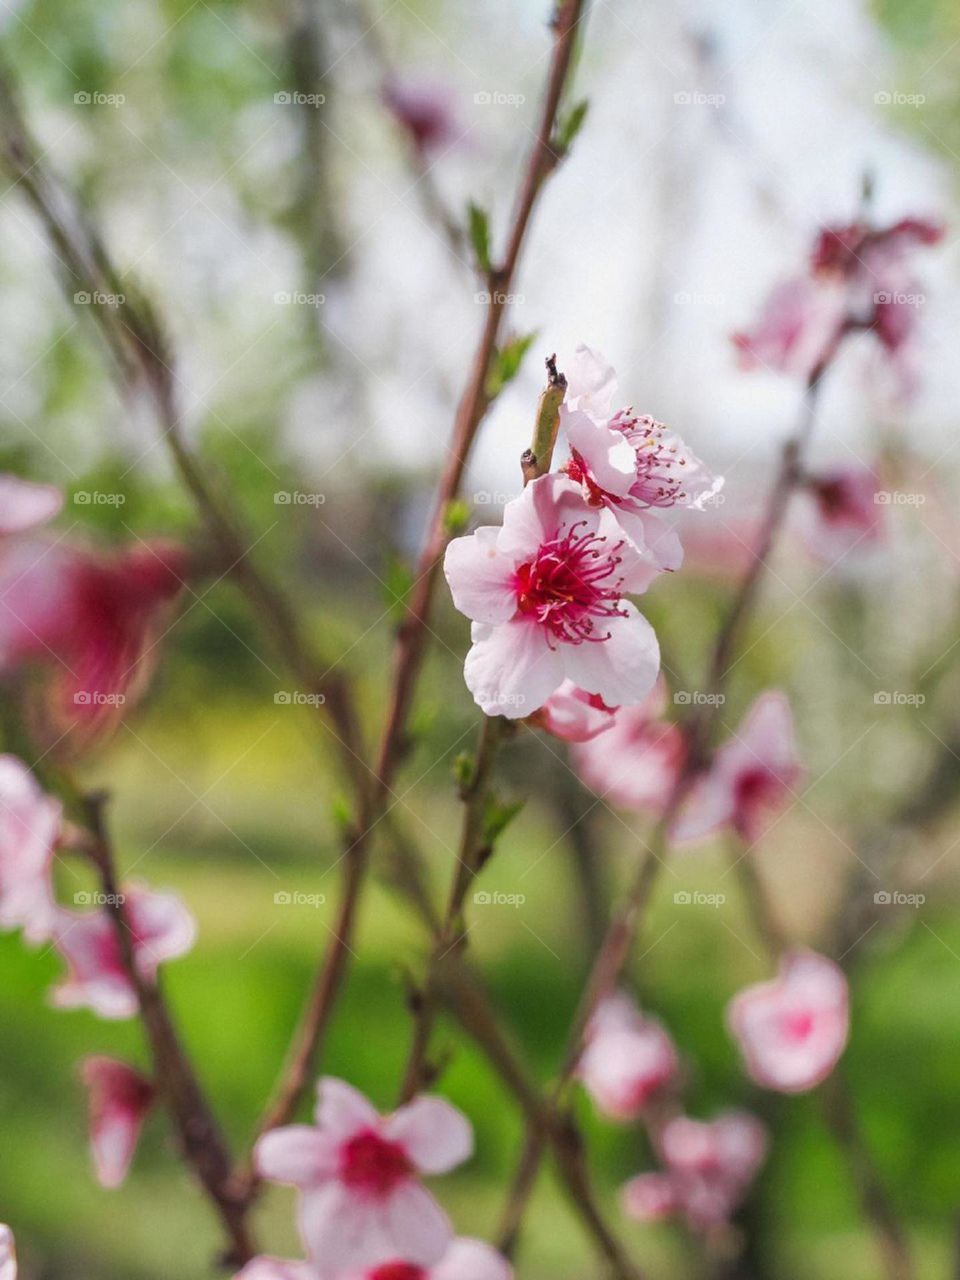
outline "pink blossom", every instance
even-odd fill
[[[0,1280],[17,1280],[18,1270],[14,1237],[10,1227],[4,1224],[0,1224]]]
[[[776,979],[747,988],[730,1001],[726,1022],[742,1051],[750,1077],[763,1087],[785,1093],[799,1093],[813,1088],[828,1076],[841,1056],[848,1037],[849,1021],[847,980],[835,962],[807,950],[784,956]]]
[[[79,913],[57,907],[53,943],[68,965],[67,977],[53,990],[52,1001],[59,1008],[89,1008],[103,1018],[120,1019],[134,1016],[138,1006],[136,993],[127,976],[113,919],[106,909]],[[160,963],[182,956],[192,948],[196,935],[195,921],[175,894],[149,891],[140,885],[125,889],[123,904],[125,923],[130,932],[138,972],[145,981],[153,982]]]
[[[17,534],[46,523],[59,513],[63,504],[62,492],[54,486],[31,483],[9,473],[0,473],[0,535]]]
[[[90,1128],[91,1151],[97,1179],[104,1188],[116,1188],[124,1181],[133,1157],[143,1123],[154,1103],[156,1092],[152,1082],[124,1063],[107,1057],[91,1055],[81,1063],[81,1077],[89,1092]]]
[[[765,1157],[768,1139],[764,1127],[755,1117],[740,1111],[728,1111],[705,1123],[680,1115],[667,1122],[659,1137],[660,1154],[665,1167],[663,1171],[643,1173],[626,1183],[621,1192],[621,1204],[628,1215],[644,1222],[653,1222],[669,1216],[683,1215],[693,1230],[706,1231],[726,1223],[742,1199]]]
[[[51,864],[60,831],[61,808],[59,803],[42,792],[31,773],[22,762],[12,755],[1,755],[0,760],[0,928],[22,927],[27,941],[40,943],[49,937],[54,921],[54,909],[50,877]]]
[[[766,691],[755,700],[734,737],[717,750],[709,767],[696,783],[674,827],[673,836],[678,841],[696,840],[730,825],[745,841],[752,844],[760,838],[777,812],[787,805],[802,772],[797,756],[790,704],[781,691]]]
[[[577,1074],[599,1110],[612,1119],[622,1121],[635,1119],[648,1103],[675,1075],[678,1063],[676,1051],[667,1033],[657,1020],[641,1013],[624,994],[602,1001],[587,1028],[586,1044],[578,1065]]]
[[[893,364],[904,391],[909,390],[914,377],[911,347],[921,295],[910,265],[910,250],[934,244],[943,236],[943,227],[925,219],[905,218],[884,228],[875,228],[863,221],[825,228],[817,237],[811,256],[809,275],[783,282],[772,291],[753,330],[733,335],[744,368],[762,366],[808,378],[846,330],[857,329],[872,331]]]
[[[659,718],[664,709],[665,687],[661,680],[646,700],[636,707],[624,707],[617,710],[610,731],[592,741],[585,741],[573,748],[571,755],[574,766],[584,783],[598,795],[616,807],[633,810],[658,812],[662,810],[674,787],[685,753],[684,738],[679,726]]]
[[[440,1097],[421,1095],[389,1116],[381,1117],[363,1095],[342,1080],[323,1078],[319,1083],[314,1127],[296,1124],[269,1132],[260,1139],[255,1150],[256,1166],[263,1177],[300,1188],[300,1230],[313,1264],[326,1271],[372,1268],[399,1258],[424,1268],[439,1262],[454,1238],[447,1216],[416,1176],[448,1172],[472,1153],[472,1130],[467,1118]]]
[[[88,549],[24,538],[11,540],[0,547],[0,672],[11,671],[28,660],[54,667],[47,712],[60,732],[70,728],[79,738],[88,738],[115,722],[143,687],[155,663],[164,614],[181,587],[186,566],[186,553],[178,546],[164,542],[142,543],[107,557]]]
[[[588,693],[569,680],[565,680],[531,719],[533,723],[561,740],[577,743],[590,741],[613,726],[617,708],[608,707],[598,695]]]
[[[808,500],[805,506],[802,530],[805,543],[813,555],[827,563],[833,563],[855,550],[874,546],[882,537],[882,508],[877,504],[878,478],[871,468],[857,465],[838,466],[807,478],[804,487]]]
[[[406,132],[417,152],[423,156],[445,149],[456,141],[461,132],[453,104],[453,96],[447,87],[422,81],[394,81],[385,85],[382,95],[384,103],[394,118]]]
[[[623,1210],[629,1217],[644,1223],[652,1223],[671,1217],[682,1210],[682,1204],[674,1178],[669,1173],[650,1172],[637,1175],[624,1184],[620,1197]]]
[[[608,511],[615,519],[628,543],[641,555],[647,566],[648,582],[660,571],[678,569],[684,557],[678,536],[654,511],[680,506],[700,509],[722,488],[723,480],[712,475],[676,434],[650,416],[635,416],[630,408],[613,408],[618,385],[612,368],[599,353],[581,344],[567,370],[568,388],[560,419],[570,447],[570,456],[562,469],[580,488],[587,505]]]
[[[605,508],[584,507],[578,485],[554,473],[535,480],[505,508],[502,528],[482,527],[472,535],[455,539],[448,547],[444,567],[456,607],[473,620],[472,646],[465,663],[465,680],[477,703],[487,714],[518,718],[533,714],[567,679],[611,705],[641,702],[653,686],[659,667],[659,649],[653,629],[623,593],[642,589],[650,578],[640,557],[625,541],[617,523]]]

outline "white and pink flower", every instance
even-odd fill
[[[90,1056],[81,1063],[81,1077],[88,1090],[90,1123],[90,1144],[94,1168],[98,1183],[111,1190],[121,1185],[126,1176],[134,1154],[143,1124],[156,1099],[156,1091],[152,1082],[123,1062],[103,1056]]]
[[[731,827],[748,843],[756,843],[777,813],[787,805],[802,774],[795,743],[792,713],[786,696],[780,691],[767,691],[756,699],[734,737],[717,749],[708,768],[695,784],[673,828],[673,838],[679,842],[700,839],[727,826]]]
[[[134,1016],[138,1006],[136,991],[128,978],[114,922],[107,910],[77,912],[57,907],[53,932],[54,945],[67,964],[67,976],[52,990],[52,1003],[59,1008],[88,1008],[105,1019],[121,1019]],[[130,933],[138,973],[145,981],[153,982],[160,964],[187,954],[196,940],[196,926],[193,918],[176,895],[133,886],[124,890],[123,908],[125,924]]]
[[[343,1081],[326,1077],[319,1082],[315,1127],[295,1124],[266,1133],[257,1143],[255,1161],[259,1173],[267,1179],[296,1186],[300,1191],[300,1229],[311,1263],[325,1274],[370,1269],[399,1260],[427,1269],[440,1262],[455,1238],[449,1220],[432,1195],[419,1183],[418,1176],[448,1172],[472,1154],[473,1140],[470,1122],[446,1100],[425,1094],[383,1118],[361,1093]]]
[[[394,80],[387,83],[382,90],[383,102],[393,117],[406,133],[417,153],[423,158],[454,145],[463,132],[457,116],[450,87],[421,79]]]
[[[461,1237],[454,1240],[440,1261],[428,1267],[402,1260],[391,1260],[373,1267],[337,1273],[336,1280],[512,1280],[513,1272],[508,1262],[488,1244],[476,1239]],[[262,1257],[252,1260],[233,1280],[320,1280],[319,1272],[305,1262]]]
[[[798,1093],[810,1090],[829,1076],[845,1048],[849,1030],[848,984],[842,970],[830,959],[807,950],[785,955],[776,979],[744,989],[730,1002],[727,1013],[728,1027],[740,1047],[750,1077],[763,1087],[785,1093]]]
[[[611,705],[641,702],[651,690],[659,670],[659,647],[652,627],[624,595],[645,588],[650,576],[639,554],[629,545],[606,507],[585,507],[578,485],[555,473],[536,480],[506,506],[502,528],[484,527],[449,544],[443,566],[457,608],[473,620],[471,649],[465,663],[465,680],[479,706],[488,714],[520,719],[538,710],[567,679]]]
[[[662,811],[674,788],[686,751],[684,738],[679,726],[660,718],[665,708],[666,688],[661,679],[649,697],[638,706],[619,708],[613,717],[611,730],[592,740],[582,740],[571,752],[572,762],[583,782],[599,796],[618,808],[658,813]]]
[[[585,1046],[577,1068],[578,1076],[599,1110],[611,1119],[622,1121],[634,1120],[647,1105],[675,1076],[678,1064],[676,1051],[668,1034],[657,1020],[642,1013],[627,996],[622,993],[602,1001],[587,1028]]]
[[[665,1125],[659,1139],[660,1154],[665,1167],[662,1172],[644,1173],[626,1183],[621,1192],[621,1199],[625,1212],[641,1221],[647,1222],[682,1213],[692,1229],[705,1232],[726,1223],[743,1198],[766,1155],[767,1137],[765,1128],[755,1117],[743,1111],[727,1111],[708,1123],[683,1116],[675,1117]]]
[[[723,479],[714,477],[676,434],[648,415],[635,416],[630,408],[615,407],[617,385],[615,372],[600,353],[581,344],[567,370],[568,388],[560,416],[571,453],[562,471],[579,486],[586,505],[611,513],[627,541],[645,561],[648,583],[661,571],[678,569],[684,557],[678,534],[655,513],[677,506],[700,509],[721,490]]]
[[[872,468],[856,464],[837,466],[808,477],[803,485],[807,501],[803,505],[801,532],[807,547],[812,554],[825,563],[834,563],[854,551],[874,547],[883,537],[883,509],[876,501],[879,487],[878,477]]]
[[[50,936],[54,922],[54,906],[51,883],[51,866],[61,827],[61,806],[57,801],[43,793],[32,774],[20,760],[11,755],[1,755],[0,760],[0,928],[22,928],[25,939],[30,942],[42,942]]]
[[[319,1273],[305,1261],[284,1259],[265,1255],[252,1258],[232,1280],[320,1280]]]

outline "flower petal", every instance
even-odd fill
[[[599,420],[607,420],[612,415],[614,398],[617,393],[617,382],[615,370],[600,352],[584,344],[578,344],[573,359],[568,362],[565,371],[568,385],[564,403],[572,410],[581,409]]]
[[[0,473],[0,535],[14,534],[47,523],[62,509],[63,496],[60,490],[54,486],[29,482],[9,473]]]
[[[314,1187],[335,1176],[337,1169],[337,1142],[315,1128],[307,1125],[290,1125],[268,1131],[257,1141],[254,1151],[254,1163],[259,1174],[269,1180],[301,1187]]]
[[[419,1172],[425,1174],[438,1174],[447,1172],[468,1159],[473,1151],[473,1132],[471,1124],[464,1114],[443,1098],[426,1095],[421,1095],[397,1111],[384,1123],[383,1134],[388,1140],[399,1143]]]
[[[290,1260],[267,1256],[259,1256],[254,1258],[238,1273],[234,1276],[232,1280],[317,1280],[317,1274],[306,1261]]]
[[[482,1241],[470,1238],[456,1238],[441,1261],[431,1271],[430,1280],[512,1280],[513,1271],[506,1259],[488,1244]]]
[[[517,598],[513,583],[515,560],[499,553],[497,547],[500,529],[484,525],[471,535],[455,539],[448,545],[444,560],[444,571],[456,608],[472,620],[493,624],[505,622],[517,611]]]
[[[333,1077],[323,1077],[318,1081],[315,1114],[316,1123],[326,1137],[338,1143],[344,1142],[362,1130],[379,1128],[380,1116],[376,1109],[361,1092],[343,1080]]]
[[[500,715],[513,719],[528,716],[542,706],[564,679],[564,666],[559,651],[550,647],[546,630],[530,618],[524,617],[494,627],[478,623],[472,628],[473,644],[466,658],[464,672],[466,683],[478,705],[489,715]]]
[[[655,686],[660,666],[660,652],[656,635],[651,625],[630,602],[622,602],[625,616],[605,620],[609,634],[609,639],[575,645],[563,645],[560,651],[565,675],[579,685],[596,693],[609,705],[630,705],[642,702]]]

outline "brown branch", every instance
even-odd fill
[[[233,1269],[242,1266],[257,1252],[245,1223],[245,1206],[238,1195],[230,1150],[174,1027],[158,982],[145,979],[139,970],[134,948],[134,934],[126,918],[125,907],[105,820],[105,795],[95,794],[83,798],[92,839],[85,847],[98,873],[100,885],[115,932],[124,969],[138,999],[139,1012],[152,1057],[154,1078],[165,1100],[175,1126],[182,1157],[194,1173],[221,1222],[231,1244],[222,1264]]]

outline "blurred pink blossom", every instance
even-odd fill
[[[541,709],[531,717],[531,722],[559,739],[575,743],[590,741],[613,726],[617,708],[608,707],[598,695],[588,693],[574,684],[571,680],[565,680],[547,700]]]
[[[877,502],[879,483],[876,473],[870,467],[853,464],[835,467],[807,478],[804,485],[804,498],[801,531],[805,544],[812,554],[826,563],[833,563],[858,549],[865,549],[876,545],[883,537],[883,509]]]
[[[0,1224],[0,1280],[17,1280],[18,1270],[14,1237],[10,1227],[4,1224]]]
[[[763,1087],[785,1093],[805,1092],[822,1082],[834,1068],[846,1044],[849,1026],[847,981],[841,969],[833,961],[807,950],[784,956],[776,979],[746,988],[729,1003],[726,1022],[742,1051],[750,1077]]]
[[[383,101],[393,117],[406,133],[418,153],[423,156],[445,149],[456,142],[462,131],[455,112],[453,95],[448,87],[422,80],[395,80],[385,84],[382,93]]]
[[[60,832],[61,808],[59,802],[43,793],[32,774],[20,760],[11,755],[1,755],[0,760],[0,928],[22,927],[25,940],[40,943],[48,938],[53,928],[55,911],[50,878],[52,860]]]
[[[477,703],[488,714],[517,718],[532,715],[567,679],[611,705],[641,702],[650,691],[659,671],[659,647],[653,629],[623,593],[643,589],[650,578],[640,556],[625,543],[618,526],[606,509],[585,507],[578,486],[556,473],[532,481],[519,497],[506,504],[502,528],[484,527],[449,544],[443,566],[457,608],[473,620],[472,646],[465,663],[465,680]]]
[[[776,814],[788,804],[794,787],[802,774],[795,743],[792,713],[786,695],[779,691],[767,691],[756,699],[733,737],[717,749],[709,766],[695,784],[673,828],[673,839],[680,841],[700,839],[729,825],[748,843],[756,843]]]
[[[646,700],[637,707],[620,707],[613,718],[612,729],[593,740],[577,745],[571,752],[572,762],[583,782],[598,795],[616,807],[632,810],[661,812],[671,794],[685,755],[685,742],[679,726],[659,718],[663,713],[665,702],[665,687],[662,678]]]
[[[423,1094],[388,1117],[381,1117],[363,1095],[344,1081],[325,1077],[319,1083],[314,1127],[295,1124],[266,1133],[257,1143],[254,1160],[262,1177],[299,1187],[301,1194],[299,1219],[301,1234],[313,1264],[328,1271],[372,1268],[399,1258],[426,1268],[438,1263],[453,1242],[453,1231],[445,1214],[416,1176],[444,1173],[466,1160],[472,1152],[473,1138],[469,1121],[446,1100]]]
[[[624,995],[620,994],[601,1002],[586,1031],[586,1044],[578,1065],[577,1074],[599,1110],[612,1119],[622,1122],[636,1118],[648,1103],[675,1075],[678,1063],[676,1051],[668,1034],[657,1020],[644,1014]]]
[[[106,1188],[117,1188],[124,1181],[133,1157],[143,1123],[155,1101],[156,1091],[151,1081],[121,1061],[101,1056],[90,1056],[81,1063],[81,1077],[89,1092],[90,1128],[90,1144],[97,1181]]]
[[[77,912],[57,907],[53,934],[54,945],[68,965],[67,975],[52,993],[52,1002],[59,1008],[88,1008],[106,1019],[121,1019],[134,1016],[138,1006],[136,993],[126,974],[114,923],[105,908],[90,912]],[[184,955],[192,948],[196,937],[195,922],[178,897],[170,893],[154,892],[139,885],[124,889],[124,917],[131,936],[137,970],[143,979],[152,982],[161,963]]]
[[[54,486],[29,482],[9,473],[0,473],[0,535],[17,534],[44,524],[56,516],[62,508],[63,498],[61,491]]]

